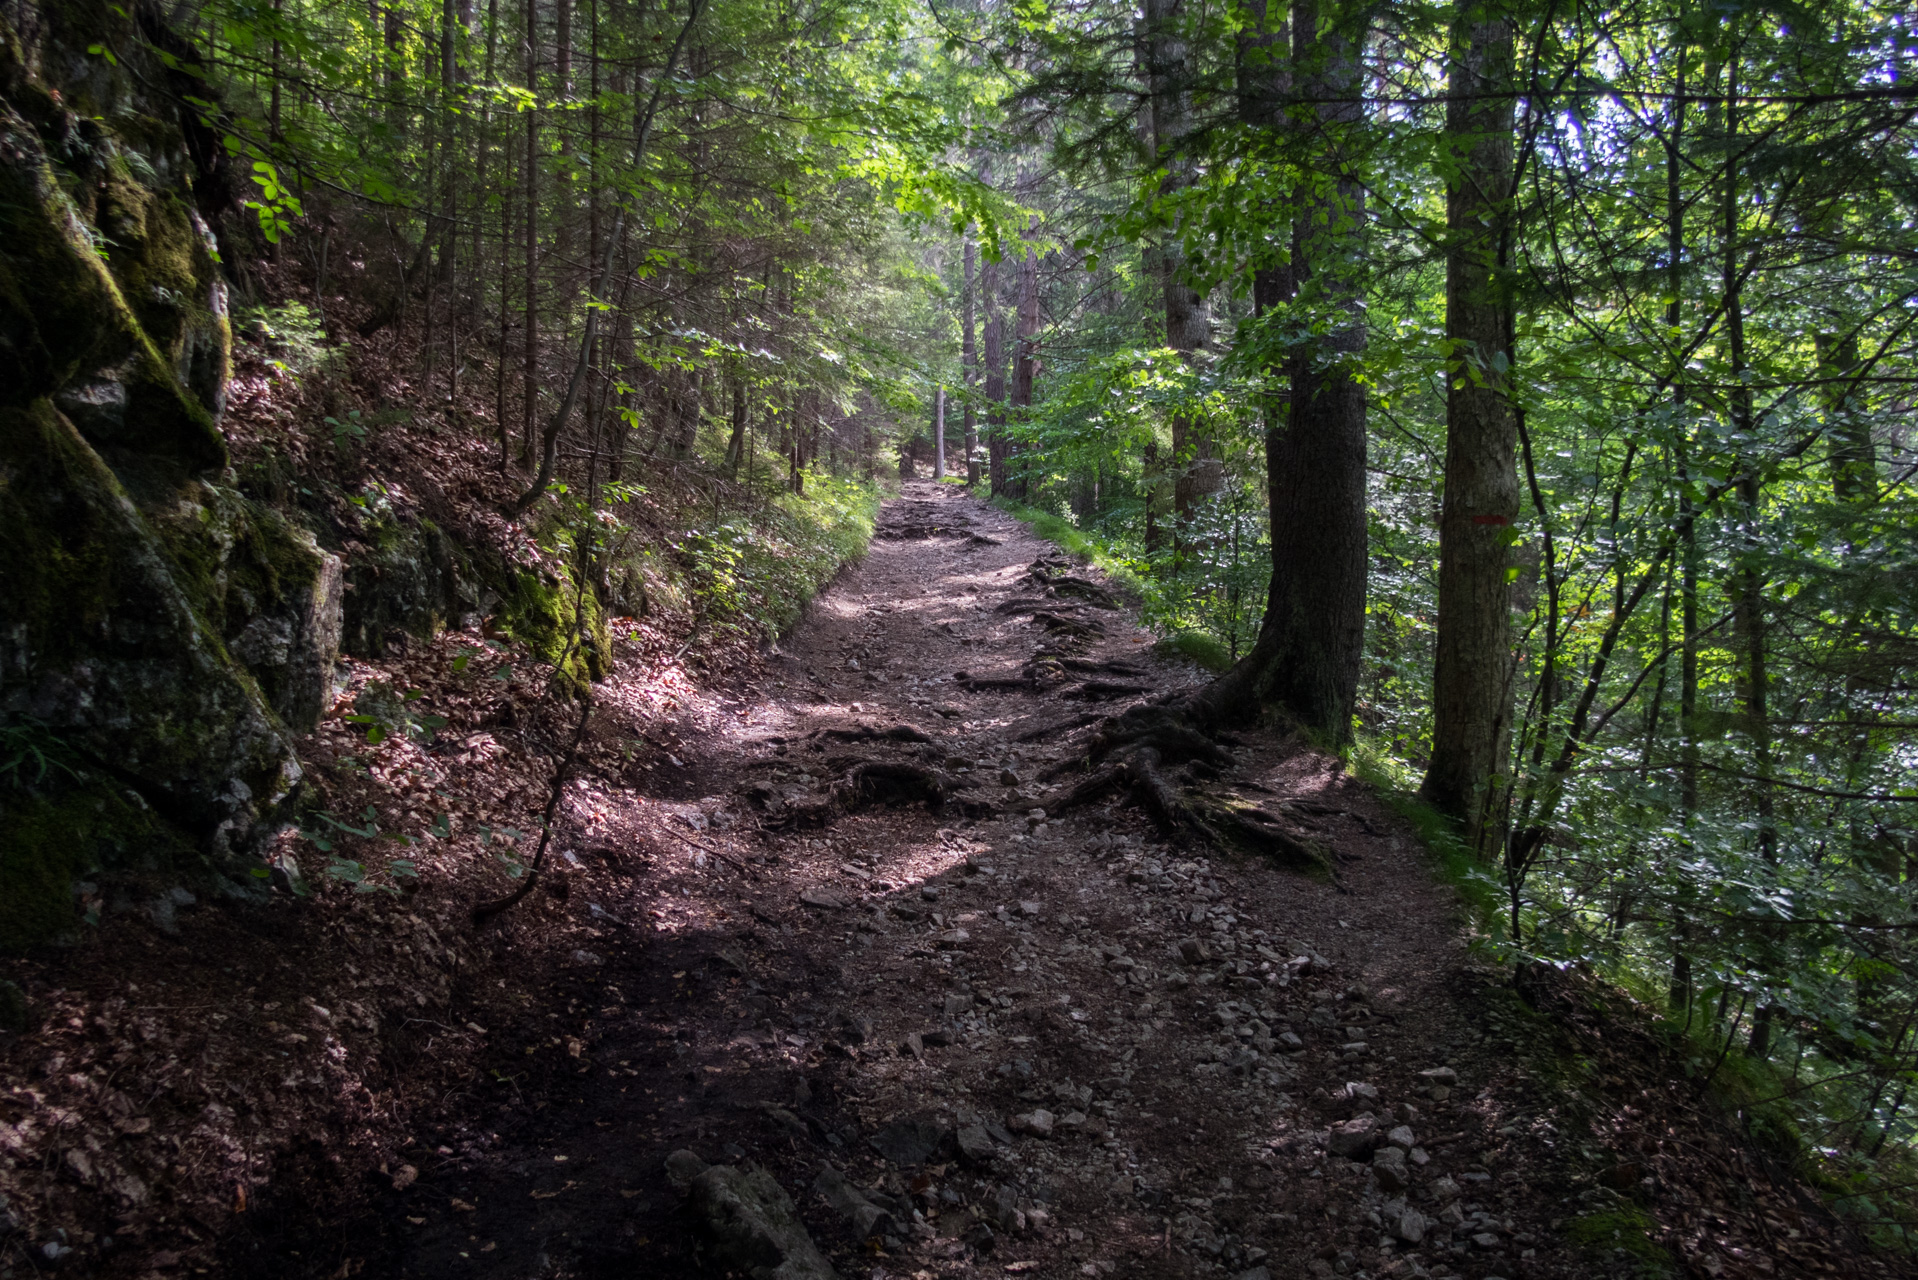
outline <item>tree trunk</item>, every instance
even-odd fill
[[[1509,571],[1519,499],[1516,454],[1517,420],[1509,394],[1513,320],[1507,276],[1511,234],[1514,30],[1510,18],[1480,0],[1461,0],[1451,36],[1447,130],[1455,171],[1448,184],[1447,321],[1448,357],[1447,444],[1442,508],[1432,757],[1421,788],[1422,797],[1462,825],[1469,843],[1483,853],[1496,846],[1497,776],[1509,748],[1512,664]]]
[[[1013,379],[1010,398],[1010,418],[1024,422],[1032,405],[1037,368],[1037,341],[1041,318],[1038,273],[1039,260],[1036,243],[1039,228],[1035,218],[1022,233],[1026,251],[1019,263]],[[1011,458],[1019,452],[1018,444],[1008,440],[1008,490],[1017,501],[1026,502],[1030,497],[1028,479],[1024,466],[1011,464]]]
[[[1867,418],[1859,411],[1853,381],[1860,372],[1857,333],[1841,335],[1820,334],[1815,337],[1821,383],[1820,399],[1826,418],[1831,484],[1834,498],[1841,503],[1852,503],[1875,498],[1877,490],[1876,453]]]
[[[976,248],[971,235],[964,237],[962,300],[962,382],[964,397],[962,410],[967,481],[968,485],[976,485],[980,478],[979,467],[974,458],[978,443],[974,398],[977,392],[977,352],[975,342],[975,268]]]
[[[530,107],[525,112],[525,162],[522,186],[525,208],[524,285],[524,315],[522,361],[522,433],[519,463],[523,467],[531,465],[538,393],[538,353],[539,331],[537,304],[538,244],[537,240],[538,206],[537,109]],[[537,0],[525,0],[526,46],[525,78],[529,93],[537,96]]]
[[[731,430],[724,465],[729,475],[736,476],[744,450],[748,417],[747,389],[743,376],[736,375],[732,381]]]
[[[935,400],[933,435],[934,439],[934,470],[933,474],[935,481],[943,480],[946,474],[945,455],[945,388],[941,386],[936,389]]]
[[[989,258],[983,265],[981,273],[981,296],[985,309],[984,344],[986,415],[990,492],[993,497],[1005,496],[1007,483],[1005,427],[1006,417],[1005,402],[1006,398],[1003,318],[999,305],[999,261]]]
[[[1184,0],[1145,0],[1146,69],[1149,95],[1152,150],[1156,164],[1165,171],[1159,189],[1162,198],[1171,198],[1191,183],[1195,167],[1187,148],[1192,126],[1191,100],[1193,71],[1185,26],[1188,20]],[[1208,345],[1210,316],[1205,298],[1186,278],[1184,257],[1177,243],[1177,225],[1167,228],[1155,253],[1162,286],[1166,342],[1190,367]],[[1220,489],[1224,470],[1215,457],[1215,448],[1192,413],[1176,412],[1170,422],[1173,455],[1175,530],[1189,523],[1194,504]]]
[[[1239,719],[1276,709],[1338,745],[1349,740],[1362,654],[1367,568],[1365,393],[1349,366],[1366,341],[1356,281],[1331,264],[1350,259],[1365,216],[1357,176],[1343,170],[1332,147],[1319,145],[1315,162],[1329,178],[1302,212],[1289,269],[1266,264],[1255,279],[1255,305],[1269,309],[1299,286],[1339,318],[1322,338],[1295,346],[1286,361],[1290,391],[1264,404],[1273,559],[1265,615],[1252,650],[1204,696],[1222,714]],[[1293,8],[1294,61],[1304,86],[1324,98],[1356,98],[1360,71],[1356,35],[1337,26],[1320,31],[1314,6],[1305,2]],[[1268,14],[1251,11],[1258,28],[1242,46],[1241,113],[1250,123],[1278,126],[1277,100],[1287,85],[1276,23]],[[1333,140],[1362,122],[1356,103],[1321,106],[1319,136]]]

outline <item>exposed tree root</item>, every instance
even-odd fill
[[[931,812],[940,813],[951,804],[970,817],[990,816],[994,809],[989,803],[958,795],[959,784],[949,776],[931,768],[907,762],[865,759],[858,757],[834,757],[824,763],[842,772],[820,797],[798,802],[787,803],[771,787],[761,784],[746,792],[747,802],[767,813],[761,828],[770,831],[819,828],[835,822],[840,816],[877,804],[891,806],[924,803]]]
[[[1184,762],[1195,775],[1214,775],[1236,762],[1215,737],[1203,731],[1182,705],[1137,706],[1105,721],[1092,740],[1083,764],[1094,771],[1045,805],[1049,814],[1066,813],[1122,790],[1145,809],[1164,836],[1184,838],[1269,859],[1284,866],[1337,879],[1333,856],[1321,844],[1292,835],[1275,816],[1239,796],[1211,794],[1196,787],[1181,788],[1166,773],[1167,768]],[[1053,781],[1082,764],[1075,761],[1046,771],[1041,777]]]
[[[1097,722],[1104,718],[1103,713],[1091,712],[1062,721],[1025,731],[1015,736],[1012,741],[1022,743],[1036,742],[1059,733],[1068,732]]]
[[[1109,698],[1137,696],[1151,692],[1147,686],[1124,684],[1103,681],[1089,680],[1061,692],[1060,697],[1064,699],[1095,700]]]
[[[1033,620],[1042,624],[1049,633],[1067,635],[1072,637],[1088,639],[1103,638],[1106,633],[1102,627],[1095,623],[1081,621],[1050,610],[1037,610],[1032,613]]]
[[[851,728],[829,728],[817,731],[810,737],[830,739],[843,742],[854,742],[884,740],[917,743],[929,743],[934,740],[922,731],[910,725],[898,724],[879,729],[868,725],[858,725]]]
[[[1136,665],[1120,661],[1095,661],[1066,655],[1040,654],[1043,659],[1057,662],[1064,670],[1080,674],[1105,674],[1141,677],[1147,673]]]
[[[968,528],[964,523],[956,524],[916,523],[880,527],[874,531],[874,538],[885,540],[922,540],[945,536],[968,536]]]
[[[1028,674],[1015,677],[977,677],[963,670],[955,673],[955,681],[970,691],[1040,692],[1038,682]]]

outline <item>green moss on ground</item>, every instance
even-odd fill
[[[1233,660],[1227,646],[1207,632],[1189,630],[1178,632],[1152,646],[1155,655],[1167,659],[1186,659],[1215,674],[1223,673],[1232,667]]]
[[[164,875],[204,871],[190,843],[145,806],[103,779],[83,777],[43,789],[0,785],[0,933],[0,952],[21,950],[74,929],[81,922],[77,883],[105,873],[143,872]]]
[[[1613,1208],[1580,1216],[1571,1220],[1565,1228],[1566,1239],[1595,1263],[1606,1266],[1608,1275],[1637,1277],[1641,1280],[1661,1280],[1682,1274],[1679,1264],[1670,1252],[1656,1241],[1657,1224],[1637,1205],[1625,1204]]]

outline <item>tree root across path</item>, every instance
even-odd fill
[[[1292,835],[1275,816],[1240,796],[1211,794],[1196,787],[1180,787],[1167,774],[1168,767],[1186,763],[1190,774],[1214,776],[1237,762],[1215,735],[1206,733],[1184,708],[1176,706],[1137,706],[1105,721],[1093,737],[1085,758],[1047,771],[1046,780],[1055,780],[1082,766],[1093,771],[1045,806],[1049,817],[1086,806],[1121,790],[1129,793],[1167,837],[1195,838],[1217,847],[1264,857],[1282,866],[1338,880],[1333,853],[1317,842]]]
[[[786,801],[764,783],[745,790],[746,801],[766,814],[761,829],[771,831],[821,828],[846,815],[876,804],[894,806],[922,803],[935,815],[951,806],[970,817],[990,817],[996,810],[992,804],[963,794],[962,784],[943,772],[911,762],[836,756],[825,761],[827,767],[841,771],[822,796],[804,801]]]

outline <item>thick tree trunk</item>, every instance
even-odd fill
[[[1513,325],[1507,273],[1513,157],[1513,102],[1514,28],[1507,16],[1480,0],[1461,0],[1452,33],[1447,129],[1455,170],[1448,184],[1447,324],[1448,354],[1447,445],[1442,509],[1432,757],[1420,792],[1429,803],[1461,823],[1472,846],[1487,853],[1497,845],[1497,777],[1510,744],[1512,687],[1509,568],[1519,493],[1516,459],[1517,418],[1509,393]]]
[[[1357,106],[1337,101],[1320,108],[1320,135],[1333,143],[1317,150],[1320,171],[1333,175],[1303,210],[1289,266],[1263,265],[1255,278],[1255,303],[1263,312],[1302,288],[1340,318],[1321,339],[1294,347],[1285,363],[1287,393],[1272,395],[1264,406],[1272,539],[1272,571],[1262,628],[1251,652],[1201,697],[1205,716],[1231,721],[1277,710],[1335,743],[1349,741],[1362,655],[1367,569],[1365,394],[1350,365],[1366,341],[1356,281],[1334,263],[1349,261],[1364,218],[1361,190],[1334,153],[1340,133],[1361,123]],[[1356,33],[1335,26],[1321,32],[1313,5],[1300,3],[1293,9],[1294,64],[1305,70],[1302,80],[1320,97],[1356,99],[1360,68]],[[1254,10],[1253,27],[1241,44],[1241,114],[1248,124],[1279,127],[1278,102],[1288,85],[1280,26],[1268,13]]]

